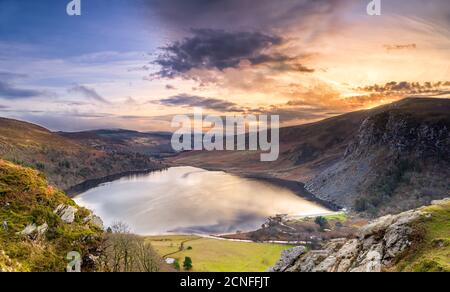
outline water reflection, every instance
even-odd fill
[[[242,178],[222,172],[213,172],[191,167],[175,167],[162,172],[157,172],[145,175],[129,177],[101,185],[84,193],[75,199],[78,204],[92,210],[104,220],[107,227],[117,220],[127,223],[135,233],[143,235],[153,235],[175,233],[221,234],[239,231],[249,231],[259,228],[266,218],[277,214],[308,215],[327,212],[327,209],[299,197],[289,190],[260,181]]]

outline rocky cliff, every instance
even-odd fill
[[[398,212],[427,204],[433,200],[447,196],[450,184],[450,100],[408,99],[398,103],[373,110],[372,114],[363,121],[359,130],[347,147],[340,160],[333,164],[307,183],[308,190],[321,198],[372,216]]]
[[[324,244],[322,250],[309,250],[305,247],[301,246],[285,252],[280,260],[270,271],[275,272],[371,272],[394,271],[450,271],[450,199],[435,201],[433,205],[395,215],[389,215],[378,219],[359,230],[358,238],[332,240]]]

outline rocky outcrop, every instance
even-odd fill
[[[422,219],[429,219],[432,215],[424,211],[424,209],[417,209],[396,215],[391,215],[385,216],[374,221],[359,230],[357,238],[351,239],[339,239],[330,241],[323,245],[322,250],[313,250],[305,253],[305,247],[297,247],[292,250],[285,252],[280,260],[270,271],[277,272],[381,272],[392,267],[398,261],[401,256],[405,254],[413,244],[416,239],[417,234],[413,224]],[[433,202],[437,205],[449,204],[450,199]]]
[[[283,272],[287,269],[302,255],[306,252],[306,248],[302,246],[298,246],[293,248],[289,250],[283,251],[281,258],[276,264],[275,266],[270,269],[269,268],[269,272]]]
[[[33,223],[26,226],[22,231],[17,233],[19,235],[21,235],[29,238],[34,240],[39,239],[43,236],[44,236],[48,229],[48,227],[49,227],[47,223],[45,223],[39,226]]]
[[[63,204],[60,204],[53,212],[59,216],[60,216],[61,220],[66,223],[70,224],[74,222],[75,218],[75,214],[77,213],[78,209],[72,206],[68,206]]]
[[[90,223],[92,224],[98,228],[103,230],[104,228],[104,224],[101,218],[93,214],[91,214],[83,220],[86,225],[86,223]]]

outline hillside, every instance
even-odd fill
[[[394,213],[427,204],[434,200],[448,196],[450,189],[450,99],[408,99],[391,105],[374,110],[370,116],[364,120],[351,142],[347,145],[345,153],[339,161],[320,173],[307,183],[307,188],[321,198],[353,209],[359,212],[372,216]]]
[[[160,158],[172,155],[174,154],[171,145],[171,133],[146,133],[128,130],[116,129],[118,130],[97,130],[81,132],[75,132],[69,133],[63,132],[59,132],[58,135],[65,137],[84,145],[100,150],[108,152],[137,153],[148,155]]]
[[[285,252],[280,260],[271,270],[277,272],[378,272],[387,271],[428,272],[450,272],[450,199],[436,201],[430,206],[402,213],[394,216],[390,215],[380,218],[361,228],[356,238],[332,240],[324,244],[321,250],[308,250],[304,247],[300,246]]]
[[[173,163],[180,165],[189,165],[211,169],[218,169],[244,175],[254,175],[274,177],[306,183],[307,189],[319,198],[362,213],[372,217],[390,213],[396,213],[429,203],[434,199],[446,197],[450,189],[450,99],[418,98],[409,98],[398,102],[369,110],[350,113],[321,121],[316,123],[280,129],[280,157],[278,161],[270,163],[259,162],[259,154],[252,152],[195,152],[184,153],[172,159]]]
[[[134,152],[106,151],[85,145],[51,132],[44,128],[29,123],[8,119],[0,118],[0,158],[22,165],[34,168],[43,172],[51,183],[60,188],[66,190],[88,180],[98,179],[109,176],[132,171],[140,171],[152,169],[159,169],[164,167],[161,162],[153,160],[149,156]]]
[[[0,162],[0,271],[64,271],[67,265],[66,257],[69,252],[75,251],[85,256],[83,260],[83,270],[89,271],[94,269],[92,259],[97,253],[101,242],[102,230],[101,221],[86,210],[77,206],[61,192],[50,186],[39,172],[1,160]]]

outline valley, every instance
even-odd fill
[[[54,133],[36,125],[9,119],[0,119],[0,153],[2,174],[0,178],[0,223],[0,270],[34,271],[42,269],[59,271],[64,268],[64,257],[71,249],[79,250],[86,256],[83,271],[98,270],[109,271],[118,267],[122,270],[174,271],[181,268],[164,262],[172,258],[179,264],[189,257],[193,262],[193,271],[264,271],[275,264],[281,253],[295,257],[284,270],[301,271],[305,261],[313,261],[321,270],[339,270],[336,262],[324,268],[323,255],[334,256],[333,252],[360,238],[362,230],[376,218],[385,215],[391,216],[426,205],[449,196],[450,103],[448,99],[409,98],[383,107],[346,114],[312,124],[280,129],[280,158],[274,162],[260,162],[260,152],[213,152],[197,151],[174,153],[170,148],[170,136],[166,133],[145,133],[123,130],[103,130],[75,133]],[[446,270],[448,231],[447,204],[427,208],[434,221],[407,221],[414,234],[420,231],[412,246],[406,246],[389,261],[383,262],[380,270]],[[131,242],[135,253],[148,255],[151,264],[139,261],[114,263],[112,258],[102,259],[102,246],[106,241],[119,242],[123,240]],[[59,217],[59,204],[63,210],[77,210],[69,224]],[[98,221],[91,211],[103,218],[102,228],[96,227]],[[416,258],[410,248],[414,248],[426,261]],[[299,246],[318,251],[311,255]],[[368,262],[352,263],[356,269]],[[67,190],[74,202],[60,190]],[[295,243],[293,251],[288,243]]]

